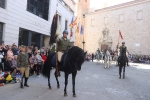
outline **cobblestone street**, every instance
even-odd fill
[[[101,64],[99,65],[95,62],[85,62],[82,67],[81,71],[78,72],[76,79],[76,91],[77,97],[75,98],[72,97],[72,82],[71,75],[69,76],[67,92],[68,92],[68,96],[66,97],[63,96],[64,82],[64,75],[65,74],[61,73],[61,77],[59,79],[60,85],[60,89],[57,89],[56,85],[57,87],[56,81],[54,77],[54,70],[52,71],[51,76],[51,84],[52,88],[53,89],[49,90],[47,84],[47,79],[42,76],[42,75],[38,76],[34,75],[29,78],[29,83],[30,87],[29,88],[25,87],[22,89],[19,88],[19,83],[13,84],[8,84],[2,87],[0,87],[0,100],[70,100],[74,99],[79,100],[150,100],[150,66],[146,65],[134,64],[130,64],[130,67],[126,67],[126,78],[124,79],[119,79],[118,71],[118,67],[113,66],[112,65],[110,69],[104,69],[103,65]]]

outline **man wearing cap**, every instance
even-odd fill
[[[29,75],[29,63],[30,65],[29,60],[28,53],[26,53],[26,48],[23,44],[21,47],[21,52],[18,56],[17,61],[17,66],[20,71],[22,75],[20,86],[20,88],[23,88],[23,77],[25,77],[25,79],[24,86],[29,87],[29,85],[27,83]]]
[[[97,51],[98,53],[99,55],[100,53],[99,47]]]
[[[61,58],[64,52],[65,53],[71,46],[72,48],[72,45],[69,39],[67,39],[68,33],[67,29],[66,31],[65,29],[63,32],[63,37],[61,37],[58,41],[58,61],[61,62]]]
[[[122,42],[122,46],[119,47],[120,51],[120,53],[118,59],[118,67],[119,65],[119,60],[122,53],[122,49],[125,48],[127,52],[127,47],[125,46],[125,42]],[[128,64],[128,60],[127,62],[127,66],[130,66]],[[126,57],[127,59],[127,56]]]

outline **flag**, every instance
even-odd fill
[[[122,40],[123,38],[123,37],[120,30],[119,29],[119,34],[121,38]]]
[[[70,39],[73,35],[73,32],[71,27],[70,32]]]
[[[72,28],[71,25],[72,27],[71,23],[72,24],[74,20],[74,18],[73,16],[70,24],[70,26],[69,24],[70,28]]]
[[[84,28],[81,24],[80,34],[83,34],[84,32]]]
[[[71,22],[70,26],[69,24],[70,28],[73,28],[76,24],[77,26],[77,18],[72,22]]]
[[[58,16],[57,19],[57,26],[55,38],[58,40],[59,38],[59,34],[60,36],[61,29],[59,21],[60,20]]]
[[[57,26],[57,14],[56,12],[53,18],[53,20],[51,25],[50,38],[49,45],[51,45],[57,41],[55,41],[55,37]]]
[[[79,22],[78,25],[76,29],[76,32],[78,35],[79,31]]]

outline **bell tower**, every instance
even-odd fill
[[[90,0],[77,0],[77,17],[78,21],[77,25],[79,22],[79,30],[81,30],[81,24],[85,29],[85,24],[84,26],[85,22],[85,16],[82,16],[86,13],[87,13],[90,8]],[[83,43],[85,40],[85,34],[86,36],[85,32],[82,34],[80,34],[80,31],[77,35],[76,33],[76,46],[79,46],[81,48],[85,48]]]
[[[83,18],[83,14],[87,13],[90,8],[90,0],[78,0],[77,9],[77,13],[78,21],[83,24],[82,22]]]

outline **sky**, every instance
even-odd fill
[[[119,4],[131,1],[134,1],[132,0],[90,0],[90,4],[91,2],[90,7],[91,8],[99,8],[99,9],[104,7],[105,4],[107,4],[107,7]]]

